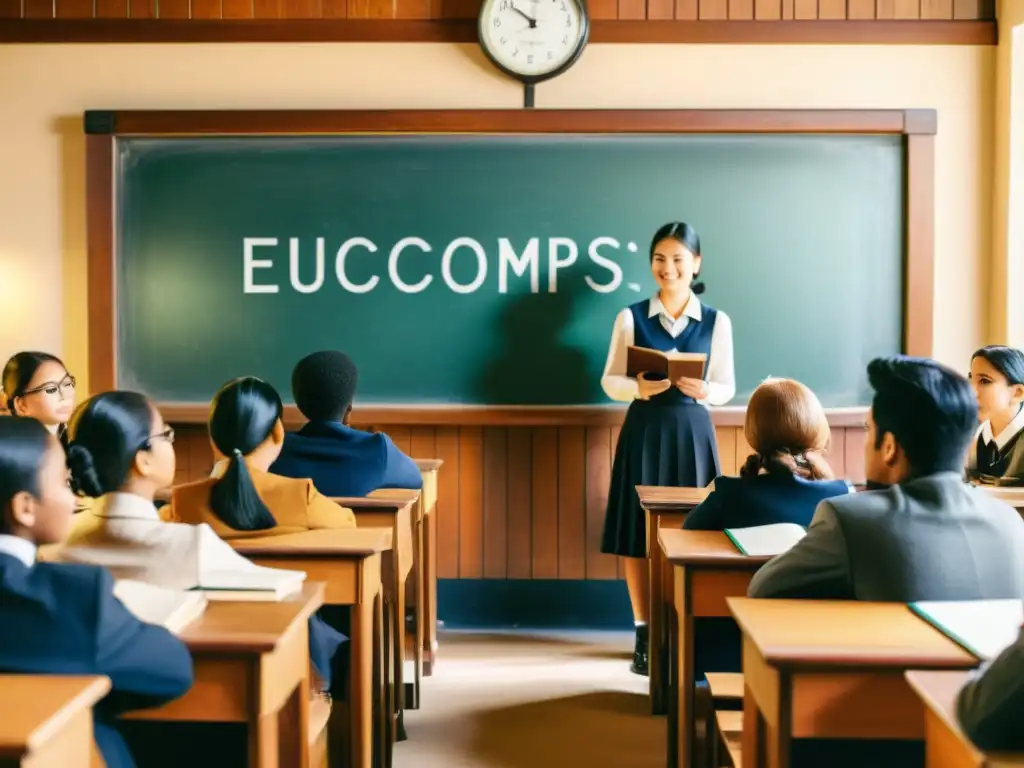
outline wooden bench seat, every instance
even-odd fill
[[[717,737],[714,766],[731,766],[735,768],[740,768],[742,764],[741,748],[742,744],[742,727],[743,715],[742,711],[722,710],[717,712],[715,717]]]
[[[743,700],[743,673],[706,673],[706,678],[713,698],[716,702],[728,700]]]

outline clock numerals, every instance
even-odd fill
[[[532,54],[527,56],[527,63],[531,65],[534,61],[534,54],[533,56]]]
[[[501,27],[501,21],[500,19],[496,17],[493,21],[493,25],[496,29]]]
[[[568,44],[568,35],[566,34],[562,39],[562,43],[563,45]]]
[[[570,16],[566,16],[565,23],[565,27],[569,29],[572,25],[572,20]]]
[[[500,42],[503,46],[508,41],[507,37],[503,36],[500,38]]]
[[[548,60],[552,60],[554,57],[553,52],[549,50],[547,53],[547,58]]]
[[[504,11],[509,10],[510,6],[509,0],[502,0],[499,7],[499,11]]]
[[[515,58],[517,55],[518,57],[519,51],[518,47],[516,47],[512,54]]]

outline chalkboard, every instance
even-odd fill
[[[864,367],[872,357],[901,351],[903,323],[904,148],[899,135],[420,135],[297,137],[120,138],[117,143],[116,285],[118,386],[140,390],[161,401],[206,402],[224,381],[246,373],[266,378],[290,400],[290,369],[301,356],[324,347],[348,351],[360,368],[359,403],[556,405],[606,403],[600,380],[616,313],[654,291],[647,252],[655,228],[677,218],[693,223],[703,237],[705,300],[733,319],[739,405],[766,375],[797,377],[813,387],[827,407],[869,403]]]

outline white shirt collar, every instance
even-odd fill
[[[0,534],[0,553],[6,554],[16,558],[24,563],[27,567],[31,567],[35,564],[36,558],[36,546],[31,542],[22,538],[10,535]]]
[[[685,317],[690,318],[699,322],[702,317],[702,306],[697,296],[691,291],[689,299],[679,320]],[[670,323],[675,323],[679,321],[669,314],[662,303],[658,294],[656,294],[650,299],[648,317],[653,318],[660,315],[667,319]]]
[[[997,449],[1001,451],[1021,430],[1024,430],[1024,407],[1022,407],[1011,421],[997,436],[993,437],[991,424],[988,420],[982,424],[980,434],[985,444],[989,444],[995,442]]]
[[[110,493],[99,499],[93,511],[96,516],[108,518],[129,518],[155,521],[160,522],[159,513],[152,502],[134,494],[122,493]]]

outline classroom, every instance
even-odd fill
[[[1024,637],[1024,311],[1024,63],[1024,0],[0,0],[0,622],[26,622],[0,644],[0,765],[127,768],[183,764],[293,768],[858,766],[1024,765],[1024,741],[1012,727]],[[121,611],[139,638],[101,662],[81,652],[106,631],[103,611]],[[53,613],[10,610],[12,593],[32,604],[71,564],[84,571]],[[95,598],[105,607],[81,621],[66,612]],[[75,626],[74,653],[47,624]],[[551,18],[565,37],[533,34]]]

